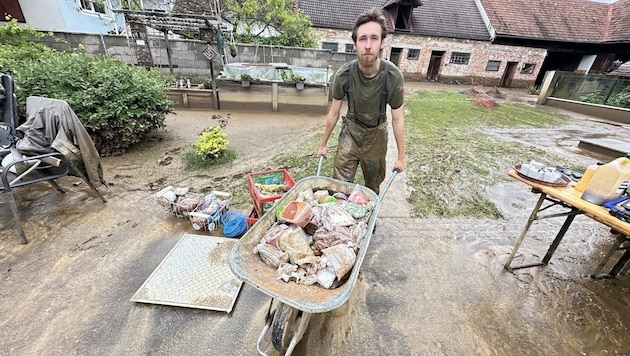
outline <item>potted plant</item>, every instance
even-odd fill
[[[242,87],[249,87],[250,85],[251,79],[252,79],[251,75],[247,73],[242,73],[241,76]]]
[[[296,78],[296,89],[299,90],[303,90],[306,78],[302,76],[300,76]]]

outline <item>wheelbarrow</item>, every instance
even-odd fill
[[[263,215],[237,242],[230,253],[229,264],[233,273],[241,280],[272,298],[265,319],[265,323],[257,342],[257,349],[260,355],[266,355],[265,350],[261,349],[261,342],[271,342],[275,350],[286,355],[290,355],[305,333],[313,313],[324,313],[338,308],[348,299],[357,280],[361,265],[366,254],[382,200],[398,172],[395,171],[388,180],[380,196],[367,187],[358,186],[369,200],[376,202],[369,218],[367,231],[360,244],[355,263],[345,283],[333,289],[327,289],[317,284],[311,285],[298,284],[292,281],[287,283],[276,277],[276,269],[265,264],[254,250],[267,230],[276,222],[276,215],[272,209]],[[277,201],[277,205],[285,205],[297,199],[299,193],[308,189],[315,191],[324,189],[349,195],[357,184],[319,176],[322,160],[320,159],[317,176],[308,177],[299,181]]]

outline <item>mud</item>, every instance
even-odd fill
[[[162,166],[158,162],[187,148],[202,129],[213,125],[212,112],[182,111],[168,118],[166,131],[124,156],[103,158],[107,179],[113,186],[101,190],[109,202],[103,203],[74,178],[64,178],[59,184],[68,191],[62,195],[43,182],[15,192],[29,245],[19,244],[8,206],[0,209],[1,334],[0,349],[4,355],[254,355],[270,298],[245,283],[231,313],[135,303],[128,301],[184,233],[196,233],[187,220],[167,216],[155,206],[151,196],[163,182],[179,181],[184,186],[222,188],[214,177],[240,176],[250,166],[277,152],[294,148],[301,143],[294,138],[317,134],[323,126],[324,116],[311,116],[233,112],[226,131],[240,158],[234,165],[191,177],[176,161]],[[370,247],[349,301],[334,311],[313,315],[306,334],[293,355],[451,355],[630,354],[630,277],[623,275],[614,279],[594,280],[589,277],[614,240],[608,229],[585,216],[578,216],[548,266],[506,271],[503,266],[537,198],[524,184],[508,180],[487,189],[488,195],[497,205],[505,218],[497,220],[462,218],[411,218],[406,199],[410,190],[404,173],[398,175],[384,199]],[[572,113],[569,126],[552,130],[493,131],[488,134],[547,149],[587,166],[597,159],[575,148],[583,135],[617,137],[627,129]],[[513,263],[540,261],[562,219],[536,221]],[[536,98],[512,91],[505,99],[529,103]]]

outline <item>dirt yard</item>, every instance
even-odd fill
[[[200,189],[221,189],[227,179],[245,179],[243,175],[280,150],[291,150],[308,137],[322,131],[324,117],[283,114],[232,112],[226,131],[239,159],[232,165],[193,176],[183,170],[179,158],[204,128],[215,125],[212,114],[228,115],[224,112],[180,111],[168,118],[166,130],[123,156],[102,158],[109,189],[100,188],[109,202],[103,203],[69,177],[60,183],[68,192],[62,195],[44,184],[15,191],[29,244],[20,245],[8,206],[0,211],[1,332],[0,349],[3,355],[254,355],[270,297],[244,283],[232,313],[134,303],[129,300],[184,233],[195,233],[188,221],[164,215],[156,205],[152,195],[169,181]],[[307,333],[293,355],[565,355],[630,354],[630,276],[599,280],[588,277],[613,241],[608,229],[586,217],[578,216],[548,266],[509,271],[502,268],[537,198],[525,185],[509,180],[486,189],[504,216],[504,220],[411,218],[406,198],[410,190],[404,173],[397,176],[383,201],[376,229],[359,278],[348,303],[331,312],[313,315]],[[549,132],[493,132],[495,136],[545,148],[587,163],[597,160],[574,148],[580,136],[595,133],[627,137],[627,129],[575,114],[570,126]],[[561,222],[550,218],[534,225],[514,263],[541,258]],[[525,103],[533,99],[521,93],[511,98]]]

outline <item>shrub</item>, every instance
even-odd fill
[[[19,90],[17,94],[19,111],[24,114],[26,97],[33,95],[65,100],[72,108],[88,131],[101,155],[114,155],[124,153],[129,147],[140,142],[149,133],[163,127],[166,115],[171,112],[171,103],[166,94],[167,81],[157,71],[128,66],[110,57],[98,56],[90,59],[80,51],[72,53],[58,52],[40,44],[23,40],[18,42],[5,41],[7,33],[13,33],[6,28],[10,24],[0,27],[0,39],[7,42],[0,47],[0,70],[11,73]]]
[[[219,158],[225,151],[229,142],[227,139],[227,134],[221,130],[220,126],[215,126],[202,132],[200,136],[194,144],[196,154],[206,160],[211,160]]]
[[[603,96],[601,95],[600,91],[595,91],[597,92],[592,92],[581,96],[579,97],[579,101],[590,103],[601,104],[603,100]]]
[[[233,161],[236,157],[236,152],[228,148],[227,134],[220,129],[225,126],[225,121],[222,121],[221,126],[217,126],[204,130],[193,145],[194,150],[185,153],[186,168],[191,169],[201,169],[223,164]]]
[[[625,90],[616,94],[611,96],[608,101],[607,104],[608,105],[625,108],[630,108],[630,88],[626,88]]]

